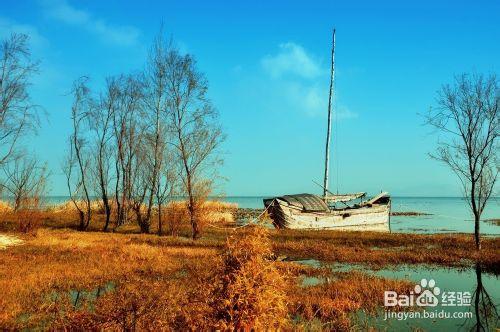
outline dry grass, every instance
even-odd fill
[[[95,319],[90,313],[72,308],[70,301],[65,297],[70,290],[92,290],[111,282],[115,283],[117,291],[103,297],[103,306],[107,308],[106,301],[114,302],[115,310],[123,311],[123,315],[133,315],[134,306],[127,302],[130,293],[134,288],[139,295],[136,300],[147,306],[147,295],[152,294],[151,303],[159,302],[155,298],[164,292],[158,288],[154,293],[150,292],[151,288],[163,286],[178,287],[180,292],[187,289],[183,285],[189,278],[182,273],[185,269],[186,260],[200,260],[208,263],[216,258],[216,248],[183,248],[154,246],[134,243],[133,239],[140,236],[113,234],[85,233],[65,230],[58,231],[40,230],[38,237],[29,240],[27,245],[15,247],[2,251],[0,260],[9,268],[0,270],[0,289],[3,295],[0,299],[0,328],[36,327],[43,321],[49,320],[54,327],[75,326],[78,322],[77,317],[81,317],[83,321]],[[102,326],[113,325],[117,317],[109,316]],[[29,313],[29,318],[22,322],[18,319],[24,313]],[[137,327],[149,322],[137,323]],[[97,302],[95,307],[102,307]],[[94,326],[101,326],[98,321]],[[145,297],[142,303],[141,294]],[[52,294],[56,294],[54,298],[50,298]],[[64,320],[59,319],[62,314]]]
[[[216,287],[212,294],[211,306],[215,308],[214,314],[216,323],[216,328],[220,330],[263,330],[270,329],[275,330],[284,326],[287,322],[286,289],[285,279],[282,271],[278,270],[275,263],[272,259],[273,253],[268,231],[261,227],[250,227],[247,233],[238,233],[228,238],[223,259],[223,269],[216,279]]]
[[[2,235],[0,233],[0,250],[3,249],[5,249],[10,246],[21,244],[23,241],[20,239],[14,236]]]
[[[178,237],[138,234],[138,225],[130,224],[114,233],[93,232],[102,226],[102,216],[98,215],[89,232],[79,232],[66,227],[75,225],[77,216],[70,212],[43,211],[38,217],[42,225],[36,237],[17,234],[25,243],[21,246],[13,246],[0,251],[0,329],[103,329],[120,330],[145,329],[150,330],[271,329],[277,328],[306,330],[313,328],[310,322],[319,322],[320,328],[342,330],[353,328],[348,316],[361,309],[371,313],[380,306],[383,289],[393,289],[404,292],[408,285],[404,282],[373,277],[357,272],[340,273],[325,269],[302,266],[288,262],[273,262],[271,258],[283,255],[293,258],[315,258],[321,261],[366,264],[375,267],[403,264],[425,264],[438,266],[471,267],[474,260],[481,261],[490,271],[498,274],[500,239],[485,237],[481,253],[475,253],[471,235],[430,235],[316,231],[282,231],[248,227],[234,231],[224,226],[206,229],[202,239],[191,241],[189,225],[180,224]],[[4,213],[0,218],[0,231],[14,234],[18,229],[12,213]],[[322,277],[326,282],[320,285],[304,288],[299,285],[304,275]],[[234,210],[234,206],[213,203],[212,210],[223,213]],[[177,211],[183,211],[182,206],[176,206]],[[105,290],[111,283],[112,289]]]
[[[222,226],[234,223],[235,219],[234,217],[238,208],[238,204],[215,201],[206,201],[201,204],[199,212],[199,223],[202,228],[208,225],[214,225]],[[168,234],[175,235],[179,234],[179,229],[184,225],[189,225],[189,215],[186,201],[173,201],[168,203],[164,209],[166,222],[168,229]]]
[[[363,310],[368,313],[375,314],[377,310],[383,307],[383,298],[384,291],[389,289],[394,290],[401,294],[408,294],[415,285],[409,281],[393,280],[371,276],[358,272],[343,272],[333,274],[327,273],[321,277],[327,282],[318,285],[299,289],[293,288],[288,294],[290,310],[293,316],[301,318],[297,327],[302,330],[310,330],[310,324],[319,321],[323,330],[337,330],[346,331],[352,329],[352,322],[349,316],[359,310]]]
[[[51,212],[59,214],[64,213],[76,213],[77,209],[75,205],[72,201],[67,201],[62,203],[54,205],[48,206],[46,210],[47,212]],[[97,213],[103,213],[102,201],[98,200],[92,200],[91,203],[91,208],[92,212]],[[81,210],[86,210],[86,201],[76,201],[76,203]]]
[[[471,267],[475,261],[481,262],[485,269],[496,274],[500,273],[500,238],[484,238],[481,252],[475,251],[472,235],[458,234],[441,234],[425,235],[415,234],[359,232],[301,231],[283,230],[285,231],[274,231],[274,250],[280,255],[285,255],[295,259],[314,258],[322,261],[363,264],[367,264],[376,268],[390,265],[407,264],[426,264],[453,267]]]
[[[214,238],[195,241],[186,238],[160,237],[152,235],[81,232],[65,229],[57,230],[41,229],[36,238],[28,237],[25,245],[13,247],[0,252],[0,259],[6,268],[0,271],[0,329],[42,328],[47,329],[187,329],[276,328],[283,325],[290,327],[290,315],[300,314],[308,320],[317,301],[327,301],[327,297],[320,297],[310,289],[302,293],[298,285],[300,275],[324,272],[290,263],[273,263],[270,240],[262,229],[242,229],[225,244],[225,233],[214,234]],[[338,299],[338,308],[329,314],[319,313],[314,316],[321,319],[335,315],[343,316],[355,308],[370,308],[359,301],[357,306],[347,306]],[[342,278],[353,287],[359,278],[358,274],[347,274]],[[100,290],[110,283],[114,286],[111,291]],[[95,299],[89,299],[89,294],[101,294]],[[77,293],[82,294],[79,300],[74,299]],[[346,324],[341,318],[335,322]]]
[[[0,213],[6,213],[14,211],[12,205],[5,201],[1,201],[0,199]]]

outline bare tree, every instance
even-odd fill
[[[493,192],[500,167],[498,157],[499,146],[498,139],[500,134],[499,93],[498,81],[495,75],[490,76],[462,74],[456,77],[454,85],[444,85],[437,95],[438,108],[431,108],[426,117],[427,123],[442,133],[444,138],[438,141],[437,152],[431,156],[449,166],[459,178],[463,187],[463,191],[474,217],[475,228],[474,237],[477,250],[481,249],[480,234],[480,218]]]
[[[150,152],[147,156],[146,165],[149,171],[149,185],[147,199],[146,214],[144,218],[144,222],[151,223],[152,210],[155,200],[158,210],[158,234],[161,235],[162,231],[162,205],[168,195],[173,189],[170,182],[173,178],[170,169],[172,164],[167,162],[173,159],[167,153],[167,145],[170,138],[167,129],[166,120],[168,116],[168,87],[167,66],[169,46],[172,42],[166,42],[163,38],[161,30],[153,43],[144,75],[146,91],[144,102],[146,112],[150,125],[150,129],[146,136],[147,142],[150,147]]]
[[[112,209],[111,208],[111,199],[109,196],[109,188],[111,180],[112,149],[111,145],[113,137],[112,134],[112,124],[113,118],[120,92],[115,80],[109,79],[107,83],[105,94],[101,96],[99,104],[95,107],[90,115],[90,121],[92,130],[94,134],[94,140],[95,150],[93,153],[95,156],[95,164],[93,168],[95,174],[94,178],[95,180],[97,196],[101,197],[102,202],[105,214],[105,222],[103,227],[103,231],[107,231],[110,223]]]
[[[87,150],[87,141],[84,135],[86,130],[89,116],[94,106],[90,96],[90,91],[87,86],[87,78],[83,77],[73,83],[73,104],[71,110],[72,127],[73,131],[70,137],[70,149],[68,158],[64,167],[64,171],[66,175],[68,188],[71,199],[75,206],[78,212],[80,220],[79,229],[85,231],[88,227],[92,218],[91,201],[89,191],[89,182],[88,175],[90,164],[89,154]],[[75,187],[71,186],[74,181]],[[81,206],[82,200],[84,207]]]
[[[0,166],[3,166],[18,155],[16,149],[18,141],[24,134],[37,128],[39,123],[38,108],[31,100],[28,89],[31,84],[30,80],[34,74],[38,73],[38,63],[31,60],[31,52],[28,43],[28,35],[13,33],[10,37],[2,41],[0,51]]]
[[[197,71],[194,59],[188,55],[182,55],[159,35],[152,47],[146,69],[139,75],[122,75],[108,80],[106,90],[97,103],[91,96],[84,80],[77,81],[73,89],[74,101],[72,110],[73,130],[70,153],[65,168],[70,193],[80,216],[81,229],[87,228],[91,218],[89,183],[93,183],[95,191],[101,197],[106,215],[104,230],[108,228],[111,214],[110,187],[114,185],[114,197],[116,208],[116,219],[115,228],[129,221],[133,212],[142,232],[149,233],[156,206],[158,213],[158,234],[162,235],[162,205],[175,193],[187,194],[190,219],[193,230],[193,238],[199,237],[200,229],[198,211],[210,187],[211,166],[220,161],[216,154],[216,150],[223,138],[218,122],[217,113],[206,96],[208,85],[203,75]],[[73,197],[81,197],[80,201],[84,201],[84,206]],[[178,190],[177,184],[182,184],[183,190]]]
[[[23,209],[38,208],[40,203],[41,198],[45,192],[47,181],[49,174],[47,169],[47,165],[40,165],[36,158],[22,157],[16,159],[3,168],[5,177],[2,187],[13,197],[14,203],[14,211],[16,212]]]
[[[170,47],[166,53],[165,68],[167,79],[169,129],[173,134],[173,139],[171,143],[175,148],[182,167],[181,174],[181,179],[188,198],[188,209],[192,231],[192,236],[195,240],[200,236],[199,201],[205,191],[199,187],[201,183],[209,183],[202,178],[209,167],[221,161],[215,152],[224,138],[218,120],[218,113],[207,97],[208,83],[203,74],[197,70],[194,58],[189,55],[182,55],[175,47]]]
[[[113,114],[113,130],[116,147],[115,170],[116,181],[115,186],[115,197],[117,208],[117,218],[115,226],[119,226],[128,221],[128,214],[131,208],[132,193],[136,176],[138,157],[137,153],[142,149],[141,145],[143,133],[142,123],[143,117],[142,107],[143,101],[143,82],[135,76],[132,75],[128,76],[121,76],[115,79],[120,91],[117,107]]]
[[[178,183],[178,176],[179,172],[177,167],[178,163],[175,159],[176,156],[177,155],[168,150],[164,150],[164,156],[162,164],[162,168],[160,170],[162,176],[159,177],[159,181],[157,186],[155,195],[156,199],[156,203],[158,208],[158,228],[157,232],[159,236],[163,235],[163,216],[162,209],[164,204],[175,195]]]
[[[144,135],[137,135],[135,142],[138,144],[133,147],[136,149],[131,164],[131,189],[130,201],[132,210],[135,212],[137,222],[142,233],[149,233],[151,223],[150,222],[150,217],[151,211],[147,206],[144,212],[144,204],[149,187],[151,183],[151,169],[148,164],[148,155],[150,151],[148,151],[151,146],[147,145],[144,141]]]

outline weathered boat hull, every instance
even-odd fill
[[[287,229],[308,229],[325,230],[329,229],[344,230],[377,231],[386,232],[390,231],[390,200],[381,204],[371,204],[363,206],[341,209],[334,209],[327,212],[306,212],[294,206],[279,198],[265,200],[264,203],[275,227]]]

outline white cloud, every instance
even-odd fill
[[[80,27],[98,36],[103,40],[117,45],[128,46],[137,44],[140,33],[138,29],[132,26],[121,26],[111,25],[102,19],[97,18],[87,11],[73,7],[65,0],[42,0],[41,3],[44,9],[45,14],[50,18],[54,19],[66,24]]]
[[[280,51],[277,55],[269,55],[263,58],[261,62],[263,67],[272,77],[277,78],[289,73],[294,74],[300,77],[309,79],[317,77],[321,74],[321,67],[317,61],[307,53],[303,47],[292,42],[288,42],[279,45]]]
[[[39,33],[36,27],[30,25],[18,23],[13,21],[9,19],[0,17],[0,41],[6,38],[12,33],[20,33],[25,34],[29,36],[29,42],[32,48],[39,49],[48,46],[48,40]]]
[[[339,104],[341,105],[334,105],[337,107],[334,107],[334,116],[336,116],[338,120],[349,119],[353,119],[358,117],[358,113],[356,113],[352,111],[347,107],[345,105]]]
[[[312,84],[307,84],[295,81],[283,80],[273,85],[275,92],[280,94],[283,101],[286,101],[291,107],[296,108],[309,116],[321,116],[322,114],[326,114],[327,100],[327,96],[323,90],[316,85]]]
[[[315,117],[327,117],[327,112],[328,102],[329,70],[319,62],[317,57],[308,52],[300,45],[290,42],[280,44],[280,52],[274,55],[268,55],[262,58],[260,63],[265,72],[268,76],[263,78],[262,86],[265,86],[269,95],[280,100],[281,105],[287,104],[287,110],[294,109],[308,116]],[[334,116],[339,120],[356,118],[358,114],[351,111],[347,107],[342,104],[337,102],[338,98],[335,97],[333,108]]]
[[[290,107],[295,108],[309,116],[314,117],[326,117],[328,108],[328,87],[323,87],[319,84],[315,83],[308,83],[285,81],[281,81],[274,86],[275,91],[280,91],[282,100],[286,100]],[[339,120],[353,119],[358,117],[358,114],[352,111],[344,105],[339,103],[334,99],[332,107],[333,117]]]

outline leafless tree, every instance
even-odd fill
[[[175,158],[176,158],[176,154],[166,149],[164,152],[164,156],[162,164],[160,171],[162,175],[159,179],[155,194],[157,207],[158,207],[158,228],[157,232],[159,236],[163,235],[163,215],[162,211],[163,205],[177,193],[179,176],[178,163]]]
[[[458,176],[462,184],[464,194],[474,216],[475,229],[474,236],[476,247],[479,251],[481,246],[480,237],[480,219],[489,199],[493,194],[500,167],[498,158],[500,127],[499,103],[500,97],[498,81],[495,75],[490,76],[462,74],[456,77],[453,85],[444,85],[438,94],[437,101],[438,107],[430,109],[426,117],[427,123],[439,131],[444,137],[438,141],[437,153],[431,154],[431,156],[449,166]]]
[[[151,210],[148,211],[148,207],[146,207],[146,211],[144,211],[144,205],[151,181],[151,177],[152,171],[148,164],[148,155],[151,151],[148,151],[151,147],[144,142],[144,135],[139,135],[135,141],[138,144],[134,147],[136,150],[131,165],[131,190],[130,201],[132,210],[135,212],[137,222],[142,233],[149,233],[151,223],[150,222],[150,218]]]
[[[113,137],[112,123],[120,92],[115,80],[108,80],[105,93],[100,97],[100,101],[96,107],[89,113],[91,126],[94,136],[93,140],[95,145],[93,153],[95,155],[94,176],[96,187],[97,196],[101,197],[102,202],[105,214],[105,222],[103,227],[103,231],[107,231],[110,223],[112,209],[111,206],[111,199],[109,194],[109,190],[111,179],[112,149],[111,145]]]
[[[188,198],[188,208],[192,230],[192,236],[195,240],[200,236],[199,201],[204,191],[199,185],[210,182],[203,181],[203,177],[210,166],[220,162],[216,151],[224,137],[218,121],[218,113],[207,97],[208,83],[203,74],[197,70],[194,58],[189,55],[182,55],[176,48],[171,46],[166,53],[165,66],[166,76],[168,80],[167,87],[169,130],[173,133],[172,145],[174,146],[182,167],[180,176],[186,194]]]
[[[13,197],[14,203],[14,210],[15,212],[26,209],[39,208],[40,200],[45,192],[47,181],[49,174],[47,169],[47,165],[40,165],[38,161],[33,157],[24,157],[17,158],[3,168],[5,178],[2,187]]]
[[[146,91],[144,101],[146,113],[150,124],[150,129],[146,137],[146,142],[150,148],[150,152],[147,156],[146,164],[149,171],[149,184],[147,197],[146,214],[143,221],[151,224],[152,209],[155,202],[158,209],[158,234],[162,234],[162,205],[168,195],[172,193],[172,183],[169,182],[173,180],[171,169],[175,166],[171,163],[172,159],[167,150],[171,134],[167,129],[168,107],[169,96],[167,70],[168,53],[171,42],[166,42],[160,30],[151,49],[144,75]]]
[[[188,194],[188,207],[194,239],[200,236],[199,208],[210,187],[212,171],[211,166],[219,162],[216,150],[223,138],[215,110],[207,97],[208,84],[203,75],[197,71],[194,59],[188,55],[181,55],[170,42],[166,42],[160,33],[151,50],[145,70],[139,74],[118,76],[108,80],[106,90],[97,102],[92,98],[84,80],[78,80],[73,89],[74,101],[72,110],[73,128],[70,153],[65,168],[72,199],[79,212],[82,230],[88,227],[91,217],[89,183],[93,183],[96,191],[102,200],[106,216],[104,231],[109,227],[111,212],[110,198],[115,200],[116,212],[115,228],[129,221],[134,213],[141,232],[148,233],[152,224],[156,204],[158,220],[158,234],[162,235],[162,205],[175,193]],[[85,206],[72,197],[80,197]],[[114,185],[114,195],[108,194]],[[178,190],[180,184],[184,189]]]
[[[116,178],[115,189],[115,197],[117,209],[117,216],[116,227],[121,225],[128,221],[128,214],[131,208],[132,191],[134,188],[134,181],[136,178],[134,171],[138,170],[137,166],[138,158],[137,152],[142,148],[141,145],[143,132],[141,127],[143,119],[142,107],[143,105],[143,82],[134,75],[128,76],[121,76],[115,79],[120,91],[117,107],[113,114],[113,131],[114,135],[116,152],[115,165],[115,174]]]
[[[31,100],[29,92],[30,81],[33,75],[38,72],[38,62],[31,60],[31,52],[28,43],[28,35],[13,33],[6,39],[2,41],[0,52],[0,166],[2,166],[19,155],[16,150],[18,141],[24,134],[37,128],[39,123],[38,111],[39,109]]]
[[[87,230],[92,218],[91,201],[89,191],[89,179],[88,179],[90,164],[87,142],[85,135],[88,125],[89,114],[92,113],[92,108],[95,107],[90,95],[90,91],[87,85],[87,78],[83,77],[74,82],[72,93],[74,98],[71,113],[72,127],[73,131],[70,137],[70,151],[64,169],[66,175],[68,188],[71,199],[78,212],[80,220],[79,226],[80,230]]]

